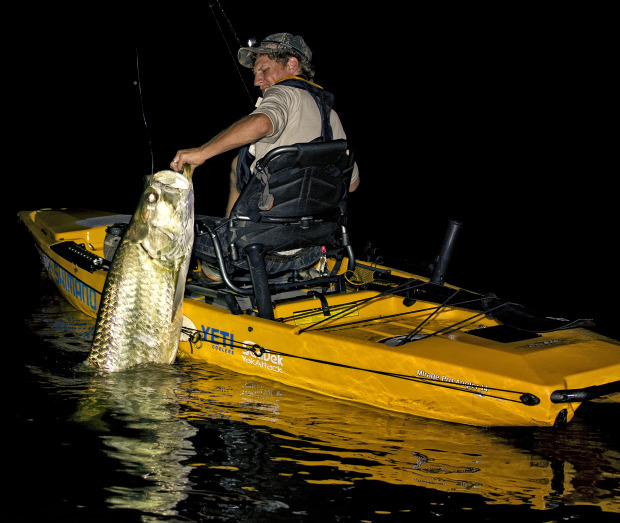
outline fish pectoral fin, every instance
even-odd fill
[[[184,297],[185,287],[185,278],[183,274],[180,274],[184,271],[177,272],[177,277],[175,293],[173,303],[173,311],[176,311],[181,304]]]

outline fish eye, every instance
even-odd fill
[[[145,196],[148,203],[153,203],[157,202],[158,198],[158,194],[156,192],[152,191],[148,192],[147,192]]]

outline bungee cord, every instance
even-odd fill
[[[452,295],[450,296],[430,314],[412,331],[408,334],[400,341],[399,345],[409,342],[414,340],[414,338],[424,325],[430,321],[434,316],[438,314],[441,309],[447,306],[448,302],[457,295],[460,291],[460,289],[456,289]]]
[[[270,349],[257,344],[250,345],[246,343],[232,342],[231,348],[247,351],[260,359],[265,353],[337,367],[366,372],[439,387],[461,392],[528,405],[536,405],[541,401],[536,396],[530,393],[468,383],[458,384],[443,382],[430,378],[359,367],[352,365],[308,357]],[[424,339],[450,331],[509,304],[501,303],[490,309],[476,314],[438,330],[418,337],[416,335],[428,320],[446,306],[455,307],[482,301],[484,296],[476,299],[450,303],[461,289],[456,289],[443,303],[436,306],[399,313],[391,315],[338,324],[334,328],[388,319],[393,317],[420,313],[430,311],[430,315],[408,335],[403,336],[403,340],[399,345]],[[355,308],[389,294],[417,288],[429,283],[417,280],[408,280],[401,284],[367,298],[333,306],[329,309],[340,309],[335,313],[306,328],[298,330],[298,335],[310,328],[339,316],[345,315]],[[204,332],[183,326],[182,331],[188,338],[191,352],[200,349],[206,340]],[[316,308],[306,314],[316,315]],[[290,318],[300,319],[299,315]],[[328,326],[322,329],[332,328]]]
[[[332,316],[328,316],[320,321],[299,330],[299,334],[311,329],[315,329],[317,326],[329,321],[345,315],[360,305],[363,305],[369,302],[383,297],[387,295],[414,289],[426,284],[426,282],[421,282],[418,280],[407,280],[402,284],[388,289],[366,299],[355,302],[349,307],[339,311]]]
[[[258,344],[249,345],[235,341],[229,346],[233,349],[243,350],[252,353],[255,357],[260,358],[265,354],[270,354],[326,365],[380,375],[448,389],[511,402],[522,403],[529,406],[536,405],[541,401],[536,396],[530,393],[468,383],[458,384],[443,382],[421,376],[416,376],[360,367],[352,365],[303,356],[266,348]],[[205,339],[203,332],[183,326],[182,332],[187,335],[191,353],[195,350],[200,350]],[[499,393],[518,396],[518,398],[507,397]],[[482,313],[476,316],[485,315]]]

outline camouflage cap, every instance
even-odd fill
[[[256,55],[263,54],[269,54],[276,51],[288,51],[293,52],[311,61],[312,56],[312,52],[301,36],[294,36],[289,33],[277,33],[267,37],[261,42],[259,46],[253,47],[243,47],[238,50],[238,61],[245,67],[252,69]]]

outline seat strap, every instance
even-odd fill
[[[274,197],[269,191],[269,184],[270,174],[267,167],[263,166],[261,161],[259,160],[256,165],[255,170],[255,174],[259,179],[263,188],[263,191],[260,197],[258,202],[258,206],[261,211],[266,211],[270,210],[273,206],[274,201]]]

